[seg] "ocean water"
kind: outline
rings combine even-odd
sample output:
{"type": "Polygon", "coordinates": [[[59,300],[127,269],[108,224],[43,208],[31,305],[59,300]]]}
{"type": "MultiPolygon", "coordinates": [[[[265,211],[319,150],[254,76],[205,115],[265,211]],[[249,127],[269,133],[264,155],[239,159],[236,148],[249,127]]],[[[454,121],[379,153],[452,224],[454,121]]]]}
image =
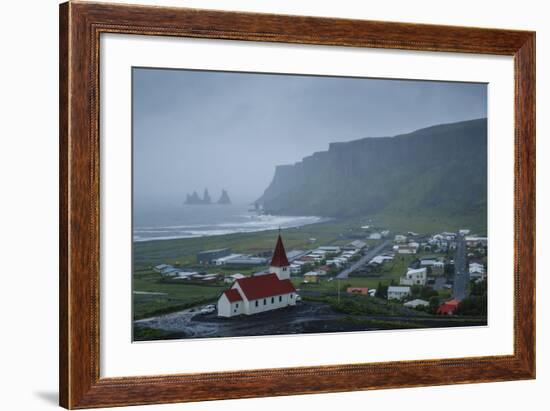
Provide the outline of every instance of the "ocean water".
{"type": "Polygon", "coordinates": [[[210,205],[184,205],[143,210],[135,210],[133,218],[133,238],[135,242],[143,241],[188,238],[250,232],[297,227],[322,221],[322,217],[312,216],[281,216],[262,214],[249,210],[249,205],[222,205],[212,204],[210,205]]]}

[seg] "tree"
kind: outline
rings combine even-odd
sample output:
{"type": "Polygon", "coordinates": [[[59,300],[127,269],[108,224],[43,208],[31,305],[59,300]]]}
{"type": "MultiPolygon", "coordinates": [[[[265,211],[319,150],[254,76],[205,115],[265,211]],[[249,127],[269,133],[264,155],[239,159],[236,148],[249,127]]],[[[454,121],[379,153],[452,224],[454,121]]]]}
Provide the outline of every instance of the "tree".
{"type": "Polygon", "coordinates": [[[411,297],[413,298],[419,298],[422,291],[422,287],[419,285],[412,285],[411,288],[411,297]]]}
{"type": "Polygon", "coordinates": [[[429,300],[431,297],[438,296],[438,292],[432,288],[428,287],[423,287],[421,291],[420,296],[422,299],[429,300]]]}
{"type": "Polygon", "coordinates": [[[376,290],[375,297],[385,299],[387,299],[387,296],[388,286],[384,286],[381,282],[379,282],[376,290]]]}

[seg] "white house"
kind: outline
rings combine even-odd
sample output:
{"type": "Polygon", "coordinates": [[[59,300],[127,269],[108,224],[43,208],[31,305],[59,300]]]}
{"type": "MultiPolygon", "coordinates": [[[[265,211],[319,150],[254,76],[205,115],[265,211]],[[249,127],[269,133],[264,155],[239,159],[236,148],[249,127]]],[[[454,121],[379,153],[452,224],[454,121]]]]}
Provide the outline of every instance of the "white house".
{"type": "Polygon", "coordinates": [[[363,241],[359,240],[354,240],[348,245],[352,248],[358,249],[359,250],[364,248],[368,245],[363,241]]]}
{"type": "Polygon", "coordinates": [[[155,272],[160,273],[164,270],[170,268],[172,268],[173,267],[167,264],[160,264],[156,266],[153,269],[155,272]]]}
{"type": "Polygon", "coordinates": [[[290,266],[290,273],[293,274],[300,274],[302,269],[301,266],[302,265],[292,263],[290,266]]]}
{"type": "Polygon", "coordinates": [[[326,250],[319,249],[317,249],[313,251],[309,254],[312,255],[326,256],[324,255],[328,253],[327,252],[326,250]]]}
{"type": "Polygon", "coordinates": [[[178,275],[176,274],[182,270],[180,270],[171,266],[167,267],[169,268],[165,268],[160,271],[161,275],[166,276],[172,277],[178,275]]]}
{"type": "Polygon", "coordinates": [[[382,238],[382,234],[378,232],[373,232],[375,233],[371,233],[368,238],[372,240],[380,240],[382,238]]]}
{"type": "Polygon", "coordinates": [[[396,243],[405,243],[407,241],[407,237],[403,235],[398,235],[400,234],[396,235],[395,234],[394,241],[396,243]]]}
{"type": "Polygon", "coordinates": [[[472,247],[480,245],[484,247],[488,246],[487,245],[487,237],[475,236],[466,236],[464,239],[466,243],[467,246],[472,247]]]}
{"type": "Polygon", "coordinates": [[[484,265],[479,263],[474,262],[469,264],[469,270],[470,278],[473,279],[480,279],[482,280],[486,278],[486,275],[484,265]]]}
{"type": "Polygon", "coordinates": [[[230,289],[224,291],[218,300],[217,306],[218,316],[223,317],[230,317],[240,315],[251,315],[262,312],[295,305],[298,297],[298,295],[295,288],[290,280],[290,267],[282,241],[281,236],[279,235],[269,270],[269,274],[238,279],[235,280],[230,289]]]}
{"type": "Polygon", "coordinates": [[[426,307],[429,306],[429,302],[421,299],[417,299],[410,301],[406,302],[403,304],[405,307],[412,308],[416,308],[420,306],[426,307]]]}
{"type": "Polygon", "coordinates": [[[236,280],[246,278],[246,276],[240,273],[235,273],[224,278],[224,282],[227,283],[233,284],[236,280]]]}
{"type": "Polygon", "coordinates": [[[242,257],[242,254],[229,254],[229,255],[217,258],[217,259],[212,260],[212,264],[213,263],[216,265],[222,265],[226,264],[229,260],[237,258],[242,257]]]}
{"type": "Polygon", "coordinates": [[[397,251],[398,254],[416,254],[417,250],[417,248],[409,246],[410,245],[401,245],[397,246],[394,246],[394,250],[397,251]]]}
{"type": "Polygon", "coordinates": [[[174,277],[178,279],[189,279],[199,273],[195,272],[191,272],[181,271],[182,270],[175,272],[174,277]]]}
{"type": "Polygon", "coordinates": [[[387,296],[388,300],[400,300],[410,295],[410,287],[408,286],[390,286],[388,287],[387,296]]]}
{"type": "Polygon", "coordinates": [[[400,280],[400,285],[418,285],[425,286],[427,279],[427,268],[420,268],[418,269],[408,269],[407,273],[400,280]]]}
{"type": "Polygon", "coordinates": [[[432,266],[438,262],[439,261],[437,257],[433,256],[425,256],[420,259],[420,266],[425,267],[432,266]]]}
{"type": "Polygon", "coordinates": [[[386,261],[390,261],[394,259],[393,258],[392,256],[382,255],[377,255],[369,261],[369,263],[376,264],[382,264],[386,261]]]}
{"type": "Polygon", "coordinates": [[[340,247],[338,246],[322,246],[318,247],[319,250],[323,250],[328,252],[329,253],[336,253],[340,252],[340,247]]]}

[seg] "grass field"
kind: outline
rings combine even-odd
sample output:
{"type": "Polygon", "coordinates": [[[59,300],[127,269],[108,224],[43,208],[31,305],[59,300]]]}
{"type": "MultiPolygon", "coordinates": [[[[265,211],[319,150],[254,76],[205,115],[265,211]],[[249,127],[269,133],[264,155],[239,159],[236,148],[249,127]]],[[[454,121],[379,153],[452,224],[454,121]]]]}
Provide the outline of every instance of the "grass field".
{"type": "Polygon", "coordinates": [[[486,215],[478,213],[471,215],[458,215],[451,218],[432,215],[422,216],[417,215],[411,216],[403,212],[395,213],[386,212],[372,217],[376,224],[383,226],[392,231],[399,232],[413,231],[420,233],[435,233],[445,231],[455,232],[463,228],[468,228],[477,234],[482,235],[487,235],[487,220],[486,215]]]}
{"type": "Polygon", "coordinates": [[[133,304],[134,310],[133,315],[134,319],[138,319],[183,309],[202,303],[215,302],[220,293],[226,288],[226,285],[204,285],[184,284],[162,283],[160,275],[151,271],[142,271],[134,275],[133,288],[134,292],[133,297],[133,304]]]}

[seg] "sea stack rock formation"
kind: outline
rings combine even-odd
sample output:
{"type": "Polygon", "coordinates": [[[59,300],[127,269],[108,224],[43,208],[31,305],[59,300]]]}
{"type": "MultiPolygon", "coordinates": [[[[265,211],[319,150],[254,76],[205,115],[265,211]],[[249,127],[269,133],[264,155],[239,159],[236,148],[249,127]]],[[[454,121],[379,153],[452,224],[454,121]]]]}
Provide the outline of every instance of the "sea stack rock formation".
{"type": "Polygon", "coordinates": [[[222,190],[222,193],[218,201],[218,204],[227,205],[227,204],[231,204],[231,201],[229,196],[226,190],[222,190]]]}

